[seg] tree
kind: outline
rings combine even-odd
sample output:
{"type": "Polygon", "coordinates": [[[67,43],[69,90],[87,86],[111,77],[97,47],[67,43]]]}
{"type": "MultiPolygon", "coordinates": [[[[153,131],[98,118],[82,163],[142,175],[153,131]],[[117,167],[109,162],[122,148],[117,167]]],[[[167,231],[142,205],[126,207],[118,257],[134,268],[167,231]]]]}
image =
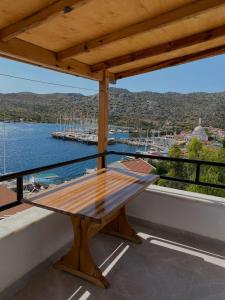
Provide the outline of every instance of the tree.
{"type": "MultiPolygon", "coordinates": [[[[166,175],[172,177],[181,179],[186,177],[186,166],[181,162],[172,161],[167,163],[167,170],[168,170],[166,175]]],[[[160,180],[159,183],[159,185],[161,185],[179,189],[184,189],[185,185],[184,183],[180,182],[170,181],[164,180],[160,180]]],[[[181,150],[178,145],[174,144],[170,149],[169,152],[169,156],[172,157],[176,158],[180,158],[182,153],[181,150]]]]}
{"type": "Polygon", "coordinates": [[[225,148],[225,140],[224,138],[222,142],[223,148],[225,148]]]}
{"type": "Polygon", "coordinates": [[[154,173],[159,175],[163,175],[167,174],[168,169],[167,164],[169,164],[165,161],[158,161],[157,159],[157,161],[149,159],[149,163],[155,167],[155,170],[151,171],[154,173]]]}
{"type": "MultiPolygon", "coordinates": [[[[218,149],[213,147],[208,146],[204,146],[203,143],[195,138],[193,138],[190,142],[188,146],[188,158],[193,159],[197,159],[210,161],[215,162],[225,162],[225,149],[223,148],[218,149]]],[[[160,179],[158,185],[164,186],[196,192],[205,194],[218,196],[221,197],[225,197],[225,190],[216,188],[194,185],[185,184],[183,183],[170,181],[160,179]]],[[[171,177],[178,178],[182,178],[194,180],[196,175],[196,166],[191,164],[187,164],[176,162],[168,162],[166,166],[167,166],[167,171],[166,175],[171,177]]],[[[200,181],[210,183],[225,185],[225,172],[223,167],[212,166],[208,165],[202,165],[200,169],[200,181]]],[[[181,157],[181,152],[180,148],[175,144],[169,151],[169,157],[181,157]]]]}
{"type": "MultiPolygon", "coordinates": [[[[218,167],[205,165],[202,165],[201,168],[200,176],[200,180],[203,182],[219,184],[225,185],[225,175],[224,168],[222,167],[218,167]]],[[[221,148],[222,149],[217,149],[210,147],[202,147],[202,150],[199,157],[201,160],[205,160],[215,162],[225,162],[225,149],[221,148]]],[[[225,190],[223,189],[214,188],[201,186],[194,185],[190,185],[187,190],[189,191],[218,196],[223,197],[225,197],[225,190]]]]}
{"type": "Polygon", "coordinates": [[[179,158],[181,155],[181,151],[177,144],[174,144],[169,150],[169,156],[172,157],[179,158]]]}
{"type": "Polygon", "coordinates": [[[187,148],[188,154],[188,158],[191,159],[199,159],[200,157],[203,146],[203,145],[202,141],[199,140],[195,137],[193,137],[189,143],[187,148]]]}

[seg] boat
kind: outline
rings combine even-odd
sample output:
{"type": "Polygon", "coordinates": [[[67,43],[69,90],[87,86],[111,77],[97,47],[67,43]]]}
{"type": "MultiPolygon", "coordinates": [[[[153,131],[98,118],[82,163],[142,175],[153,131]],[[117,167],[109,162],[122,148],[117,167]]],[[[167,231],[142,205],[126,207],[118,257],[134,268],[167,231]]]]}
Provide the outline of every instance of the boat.
{"type": "Polygon", "coordinates": [[[97,170],[97,168],[92,168],[94,169],[86,169],[85,172],[86,175],[95,173],[97,170]]]}

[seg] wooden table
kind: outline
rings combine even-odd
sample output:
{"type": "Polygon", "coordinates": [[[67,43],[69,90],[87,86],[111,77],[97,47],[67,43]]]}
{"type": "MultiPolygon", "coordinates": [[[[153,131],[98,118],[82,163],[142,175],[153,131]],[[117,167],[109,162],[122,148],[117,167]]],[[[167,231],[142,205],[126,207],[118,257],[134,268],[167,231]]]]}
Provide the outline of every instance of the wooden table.
{"type": "Polygon", "coordinates": [[[69,215],[71,218],[74,234],[74,240],[72,248],[68,254],[62,258],[56,265],[60,269],[68,272],[88,280],[102,287],[109,287],[107,279],[103,276],[101,271],[95,264],[91,256],[88,245],[88,240],[101,230],[105,233],[112,234],[136,243],[142,242],[135,231],[128,222],[125,211],[125,206],[128,201],[144,190],[147,186],[155,181],[159,177],[156,175],[145,175],[132,172],[121,169],[103,169],[97,172],[63,184],[29,199],[23,200],[27,203],[61,213],[69,215]]]}

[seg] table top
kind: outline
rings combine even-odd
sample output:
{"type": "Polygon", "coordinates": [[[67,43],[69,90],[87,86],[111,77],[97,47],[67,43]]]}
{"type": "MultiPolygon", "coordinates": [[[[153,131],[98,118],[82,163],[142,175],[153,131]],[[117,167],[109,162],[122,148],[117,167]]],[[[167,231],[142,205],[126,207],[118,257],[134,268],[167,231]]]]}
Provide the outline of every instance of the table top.
{"type": "Polygon", "coordinates": [[[146,174],[141,174],[121,169],[111,168],[109,169],[103,169],[94,173],[60,185],[45,191],[29,199],[24,199],[24,202],[40,207],[65,214],[89,218],[96,222],[101,223],[104,217],[105,217],[115,210],[124,206],[127,202],[145,189],[149,185],[158,179],[158,175],[146,174]]]}

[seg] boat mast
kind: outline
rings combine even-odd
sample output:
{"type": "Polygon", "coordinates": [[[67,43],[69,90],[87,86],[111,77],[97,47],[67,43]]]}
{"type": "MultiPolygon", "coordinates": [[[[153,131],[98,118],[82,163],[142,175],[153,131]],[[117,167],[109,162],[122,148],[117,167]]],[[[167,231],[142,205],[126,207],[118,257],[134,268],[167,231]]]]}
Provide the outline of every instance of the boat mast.
{"type": "Polygon", "coordinates": [[[62,132],[62,117],[60,113],[59,122],[60,128],[59,126],[60,130],[58,131],[62,132]]]}
{"type": "Polygon", "coordinates": [[[145,147],[145,152],[147,152],[148,140],[148,133],[149,129],[147,129],[146,134],[145,147]]]}
{"type": "Polygon", "coordinates": [[[6,132],[5,123],[5,119],[4,117],[3,128],[3,174],[6,174],[6,132]]]}

